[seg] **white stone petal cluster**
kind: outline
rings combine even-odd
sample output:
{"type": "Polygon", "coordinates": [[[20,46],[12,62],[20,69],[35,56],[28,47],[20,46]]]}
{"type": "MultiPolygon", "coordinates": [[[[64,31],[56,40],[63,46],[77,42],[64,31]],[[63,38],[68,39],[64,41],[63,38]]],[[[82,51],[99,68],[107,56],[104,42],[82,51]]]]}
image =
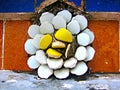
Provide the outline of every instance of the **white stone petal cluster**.
{"type": "MultiPolygon", "coordinates": [[[[28,59],[27,63],[30,69],[38,69],[38,75],[40,78],[44,78],[46,79],[53,75],[57,78],[62,79],[67,78],[70,74],[74,74],[78,76],[84,75],[87,72],[88,68],[86,62],[90,61],[93,59],[95,52],[94,48],[91,46],[91,42],[92,44],[94,40],[94,33],[89,29],[88,28],[88,22],[84,15],[78,15],[74,16],[67,10],[63,10],[54,15],[54,14],[49,12],[45,12],[41,15],[39,19],[41,24],[40,26],[38,25],[31,25],[28,29],[28,34],[30,38],[31,39],[26,40],[25,44],[24,45],[25,50],[30,56],[28,59]],[[62,57],[63,53],[59,52],[57,48],[61,49],[66,48],[67,48],[67,45],[72,43],[73,42],[72,38],[75,38],[77,42],[78,46],[73,56],[68,58],[69,57],[64,58],[62,57]],[[62,28],[59,36],[57,32],[57,31],[62,28]],[[71,37],[70,41],[69,38],[69,37],[71,37]],[[62,30],[64,31],[66,32],[62,32],[62,30]],[[65,30],[63,30],[64,27],[65,30]],[[65,37],[65,41],[64,39],[65,37]],[[47,45],[46,43],[47,41],[47,45]]],[[[65,55],[66,53],[69,54],[66,50],[65,55]]]]}

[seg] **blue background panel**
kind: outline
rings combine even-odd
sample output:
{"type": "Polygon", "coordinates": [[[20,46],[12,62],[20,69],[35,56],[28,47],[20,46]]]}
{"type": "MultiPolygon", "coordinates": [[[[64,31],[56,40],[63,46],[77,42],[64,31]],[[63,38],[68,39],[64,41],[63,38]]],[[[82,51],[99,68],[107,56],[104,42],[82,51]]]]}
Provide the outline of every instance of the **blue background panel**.
{"type": "Polygon", "coordinates": [[[34,0],[0,0],[0,12],[34,12],[34,0]]]}
{"type": "Polygon", "coordinates": [[[105,12],[109,11],[107,12],[120,12],[120,0],[86,0],[87,2],[87,9],[86,7],[87,11],[98,11],[99,12],[100,11],[105,12]]]}
{"type": "MultiPolygon", "coordinates": [[[[37,6],[39,6],[42,1],[45,1],[43,0],[0,0],[0,12],[34,12],[34,8],[35,4],[37,6]],[[38,3],[33,2],[35,1],[38,3]]],[[[86,0],[86,9],[87,11],[91,11],[95,12],[93,11],[102,12],[120,12],[120,0],[86,0]]],[[[81,1],[82,0],[68,0],[73,2],[78,6],[79,6],[81,1]]]]}

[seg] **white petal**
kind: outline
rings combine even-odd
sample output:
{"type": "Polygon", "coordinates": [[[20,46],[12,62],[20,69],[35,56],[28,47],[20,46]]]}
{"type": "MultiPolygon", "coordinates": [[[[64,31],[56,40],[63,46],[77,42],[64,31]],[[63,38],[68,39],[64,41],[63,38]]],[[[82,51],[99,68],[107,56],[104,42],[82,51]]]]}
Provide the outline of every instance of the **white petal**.
{"type": "Polygon", "coordinates": [[[55,70],[54,73],[55,77],[61,79],[67,78],[69,75],[69,69],[62,68],[62,69],[55,70]]]}
{"type": "Polygon", "coordinates": [[[40,64],[35,58],[35,56],[31,56],[31,58],[30,56],[27,62],[28,66],[32,69],[35,69],[39,67],[40,65],[40,64]]]}
{"type": "Polygon", "coordinates": [[[81,46],[79,47],[78,47],[75,53],[75,56],[79,62],[80,61],[86,59],[87,55],[87,51],[85,47],[81,46]]]}
{"type": "Polygon", "coordinates": [[[51,23],[54,16],[54,14],[48,12],[44,12],[41,16],[40,19],[41,24],[47,21],[47,22],[51,23]]]}
{"type": "Polygon", "coordinates": [[[77,35],[77,41],[79,45],[87,46],[89,44],[90,40],[90,38],[88,34],[84,33],[79,33],[81,34],[77,35]]]}
{"type": "Polygon", "coordinates": [[[53,70],[51,69],[46,65],[41,65],[38,69],[38,75],[39,77],[47,79],[48,78],[53,74],[53,70]]]}
{"type": "Polygon", "coordinates": [[[48,22],[45,22],[41,24],[40,29],[40,33],[43,34],[49,34],[47,33],[51,34],[54,33],[54,29],[52,24],[48,22]]]}
{"type": "Polygon", "coordinates": [[[74,58],[69,58],[71,59],[65,60],[64,65],[65,68],[74,68],[76,66],[77,62],[78,61],[74,58]]]}
{"type": "Polygon", "coordinates": [[[47,56],[46,56],[44,51],[43,50],[39,50],[36,52],[36,56],[35,57],[37,61],[41,64],[47,64],[47,56]]]}
{"type": "Polygon", "coordinates": [[[83,62],[79,62],[76,66],[75,68],[71,69],[71,73],[77,75],[82,75],[86,73],[88,69],[87,65],[85,65],[87,64],[83,62]]]}
{"type": "Polygon", "coordinates": [[[36,34],[32,41],[32,43],[38,50],[40,48],[39,44],[40,40],[43,35],[41,34],[36,34]]]}
{"type": "Polygon", "coordinates": [[[39,34],[40,32],[40,27],[37,25],[31,25],[28,30],[28,35],[32,38],[34,38],[36,34],[39,34]]]}
{"type": "Polygon", "coordinates": [[[83,61],[89,61],[93,59],[95,52],[94,48],[90,46],[87,46],[87,51],[88,55],[87,58],[83,61]]]}
{"type": "Polygon", "coordinates": [[[56,15],[60,15],[64,17],[67,23],[68,22],[71,20],[72,16],[72,14],[67,10],[63,10],[57,13],[59,14],[56,15]]]}
{"type": "Polygon", "coordinates": [[[68,22],[67,29],[73,34],[78,34],[80,31],[80,26],[77,20],[72,20],[69,24],[68,22]]]}
{"type": "Polygon", "coordinates": [[[60,59],[52,59],[48,58],[47,61],[48,66],[52,69],[58,69],[62,67],[63,63],[63,59],[62,58],[60,59]]]}
{"type": "Polygon", "coordinates": [[[86,18],[82,15],[75,15],[77,16],[73,17],[73,20],[77,20],[79,22],[81,30],[83,30],[88,26],[88,22],[86,18]]]}
{"type": "Polygon", "coordinates": [[[53,18],[52,23],[53,24],[55,29],[64,28],[66,28],[66,21],[62,16],[58,15],[57,15],[53,18]]]}
{"type": "Polygon", "coordinates": [[[25,43],[24,47],[26,52],[31,55],[35,54],[37,50],[33,45],[32,42],[33,39],[28,39],[25,43]]]}
{"type": "Polygon", "coordinates": [[[94,38],[94,33],[88,29],[85,29],[83,32],[89,35],[90,39],[89,45],[90,44],[94,41],[95,36],[94,38]]]}

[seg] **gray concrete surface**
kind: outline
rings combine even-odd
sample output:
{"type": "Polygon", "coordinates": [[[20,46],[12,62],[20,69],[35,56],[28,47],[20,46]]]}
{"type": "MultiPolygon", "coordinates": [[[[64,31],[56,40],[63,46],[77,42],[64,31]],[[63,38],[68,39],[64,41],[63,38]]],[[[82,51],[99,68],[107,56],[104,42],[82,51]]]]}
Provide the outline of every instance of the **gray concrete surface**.
{"type": "Polygon", "coordinates": [[[41,79],[36,76],[38,75],[34,75],[26,73],[19,73],[7,70],[0,70],[0,90],[120,90],[120,74],[96,74],[92,75],[86,80],[80,80],[76,81],[73,79],[60,80],[53,78],[55,79],[41,79]]]}

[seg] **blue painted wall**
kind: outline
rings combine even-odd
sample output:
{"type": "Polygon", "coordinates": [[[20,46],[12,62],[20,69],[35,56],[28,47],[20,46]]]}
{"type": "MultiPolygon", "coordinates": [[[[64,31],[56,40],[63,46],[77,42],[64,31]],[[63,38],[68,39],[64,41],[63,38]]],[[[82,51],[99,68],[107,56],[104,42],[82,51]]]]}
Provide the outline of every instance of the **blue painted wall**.
{"type": "MultiPolygon", "coordinates": [[[[35,0],[0,0],[0,12],[34,12],[34,7],[35,3],[34,2],[35,0]]],[[[86,0],[87,3],[86,8],[87,11],[91,11],[104,12],[102,11],[107,12],[120,12],[120,0],[86,0]]],[[[82,0],[68,0],[73,2],[78,6],[79,6],[81,1],[82,0]]],[[[40,6],[38,5],[43,1],[45,0],[36,0],[37,1],[36,6],[40,6]]]]}

